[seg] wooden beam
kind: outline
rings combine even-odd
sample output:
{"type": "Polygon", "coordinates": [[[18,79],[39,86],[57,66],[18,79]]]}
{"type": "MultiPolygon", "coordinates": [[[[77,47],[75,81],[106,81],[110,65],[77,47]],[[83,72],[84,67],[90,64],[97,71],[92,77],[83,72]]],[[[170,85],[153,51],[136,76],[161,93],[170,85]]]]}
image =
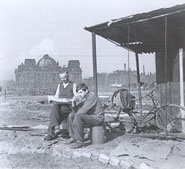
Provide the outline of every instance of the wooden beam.
{"type": "MultiPolygon", "coordinates": [[[[179,49],[179,64],[180,80],[180,105],[184,107],[184,82],[183,75],[184,77],[183,72],[183,49],[179,49]]],[[[185,133],[185,121],[183,120],[181,120],[182,128],[182,133],[185,133]]],[[[181,118],[185,118],[185,111],[181,109],[181,118]]]]}
{"type": "MultiPolygon", "coordinates": [[[[168,90],[167,90],[168,76],[167,78],[168,72],[167,73],[168,69],[168,62],[167,47],[168,47],[167,44],[167,39],[168,41],[167,36],[167,16],[165,16],[164,19],[165,26],[164,29],[164,35],[165,43],[164,41],[165,45],[164,43],[165,58],[165,104],[167,104],[168,96],[168,92],[167,94],[168,90]]],[[[166,125],[166,129],[165,133],[166,135],[168,134],[167,127],[167,110],[165,111],[166,125]]]]}
{"type": "MultiPolygon", "coordinates": [[[[94,92],[97,97],[98,97],[98,89],[97,74],[97,68],[96,53],[96,37],[95,33],[92,33],[92,51],[93,67],[93,76],[94,88],[94,92]]],[[[104,143],[104,130],[102,126],[95,126],[94,128],[93,126],[92,133],[92,143],[95,144],[100,144],[104,143]]]]}
{"type": "MultiPolygon", "coordinates": [[[[137,74],[137,80],[138,90],[139,98],[142,98],[141,91],[140,80],[140,76],[139,63],[138,53],[135,53],[136,58],[136,62],[137,74]]],[[[139,99],[139,103],[140,115],[142,115],[142,99],[139,99]]]]}
{"type": "Polygon", "coordinates": [[[96,37],[95,33],[92,33],[92,52],[93,66],[93,76],[94,90],[95,95],[98,96],[98,90],[97,75],[97,68],[96,53],[96,37]]]}

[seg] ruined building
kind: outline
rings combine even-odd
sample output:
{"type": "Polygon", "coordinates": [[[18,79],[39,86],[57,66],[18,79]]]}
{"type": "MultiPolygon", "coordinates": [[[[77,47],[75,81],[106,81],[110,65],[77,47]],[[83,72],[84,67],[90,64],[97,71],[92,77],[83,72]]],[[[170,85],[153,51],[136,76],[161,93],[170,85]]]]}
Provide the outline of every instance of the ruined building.
{"type": "Polygon", "coordinates": [[[17,90],[18,94],[22,95],[26,94],[30,95],[49,94],[54,94],[56,90],[57,86],[60,81],[59,76],[59,72],[62,72],[67,70],[69,72],[70,78],[71,80],[77,83],[81,82],[82,76],[82,71],[80,67],[80,61],[76,60],[69,61],[68,66],[69,67],[63,67],[59,66],[59,63],[57,62],[52,58],[48,55],[44,55],[36,64],[36,59],[25,59],[24,63],[18,66],[18,67],[15,71],[16,78],[16,82],[17,90]]]}

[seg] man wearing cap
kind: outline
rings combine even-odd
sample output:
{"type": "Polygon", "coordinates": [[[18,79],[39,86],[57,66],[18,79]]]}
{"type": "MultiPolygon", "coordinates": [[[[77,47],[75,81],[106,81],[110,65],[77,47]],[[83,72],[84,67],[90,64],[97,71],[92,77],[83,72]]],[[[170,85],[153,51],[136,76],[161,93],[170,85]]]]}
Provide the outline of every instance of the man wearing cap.
{"type": "MultiPolygon", "coordinates": [[[[54,103],[54,105],[52,107],[50,115],[50,123],[48,128],[47,135],[44,139],[48,141],[55,139],[60,132],[60,125],[64,119],[66,119],[71,111],[71,107],[70,103],[54,103]]],[[[65,73],[59,73],[60,78],[61,82],[58,85],[57,90],[55,96],[57,98],[61,98],[72,99],[76,91],[76,84],[69,80],[69,76],[68,72],[63,72],[65,73]]]]}

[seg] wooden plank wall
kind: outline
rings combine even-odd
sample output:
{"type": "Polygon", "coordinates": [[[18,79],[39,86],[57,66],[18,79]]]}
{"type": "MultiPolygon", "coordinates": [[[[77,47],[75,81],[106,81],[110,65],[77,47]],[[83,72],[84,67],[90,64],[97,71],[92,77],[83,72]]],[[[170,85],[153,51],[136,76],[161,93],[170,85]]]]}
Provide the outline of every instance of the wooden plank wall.
{"type": "MultiPolygon", "coordinates": [[[[166,95],[167,95],[167,102],[169,103],[173,103],[180,104],[180,89],[179,78],[179,57],[178,50],[176,51],[168,51],[167,70],[167,76],[165,81],[165,56],[164,52],[158,53],[156,53],[156,82],[160,87],[160,91],[161,95],[160,99],[162,104],[164,104],[166,95]],[[167,88],[167,94],[165,94],[165,85],[167,88]]],[[[185,74],[185,58],[184,60],[184,76],[185,74]]],[[[184,78],[185,80],[185,77],[184,78]]]]}

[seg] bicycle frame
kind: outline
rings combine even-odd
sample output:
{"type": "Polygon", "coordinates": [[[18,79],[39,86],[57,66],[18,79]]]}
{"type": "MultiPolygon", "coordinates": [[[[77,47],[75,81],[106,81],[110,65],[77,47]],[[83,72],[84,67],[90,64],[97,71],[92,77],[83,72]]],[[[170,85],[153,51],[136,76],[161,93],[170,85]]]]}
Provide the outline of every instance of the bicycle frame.
{"type": "Polygon", "coordinates": [[[167,132],[167,127],[170,121],[170,123],[175,123],[176,120],[185,120],[184,118],[174,116],[174,119],[171,115],[171,110],[173,114],[173,108],[177,108],[178,111],[185,111],[185,107],[179,105],[167,103],[166,105],[161,105],[159,101],[155,95],[154,94],[155,89],[148,94],[141,98],[150,97],[151,101],[152,99],[153,106],[147,113],[142,116],[141,117],[139,122],[138,125],[144,124],[148,122],[153,119],[155,120],[155,122],[160,129],[166,130],[166,134],[167,132]],[[164,125],[161,129],[161,124],[159,124],[159,121],[158,117],[159,117],[161,112],[166,114],[164,114],[165,119],[161,121],[160,122],[164,121],[163,122],[163,126],[164,125]],[[154,115],[146,121],[145,120],[150,114],[154,115]],[[166,127],[164,127],[165,125],[166,127]]]}
{"type": "Polygon", "coordinates": [[[151,99],[153,105],[152,108],[148,111],[149,112],[143,115],[143,112],[142,115],[140,118],[140,123],[141,123],[151,114],[153,114],[154,116],[154,117],[153,117],[145,122],[146,123],[152,119],[154,118],[155,119],[155,113],[158,111],[161,106],[160,105],[159,101],[156,96],[155,97],[153,93],[155,90],[154,88],[151,92],[144,96],[138,99],[142,99],[148,97],[151,99]]]}
{"type": "MultiPolygon", "coordinates": [[[[132,129],[129,131],[136,129],[136,130],[145,126],[148,126],[148,124],[150,125],[154,123],[158,128],[163,130],[165,129],[164,126],[162,128],[160,127],[158,119],[160,112],[165,113],[165,108],[167,113],[169,113],[166,108],[169,107],[176,107],[185,111],[185,107],[179,106],[181,105],[171,104],[161,105],[158,98],[155,96],[154,91],[156,91],[156,89],[154,89],[144,96],[138,99],[134,99],[135,101],[141,99],[145,99],[143,98],[149,97],[152,102],[152,107],[148,112],[141,115],[140,114],[139,112],[132,109],[129,109],[125,110],[121,108],[118,105],[119,110],[116,117],[113,117],[113,120],[109,122],[107,122],[107,125],[110,129],[112,129],[110,125],[108,123],[115,122],[124,123],[121,120],[120,116],[121,112],[123,112],[129,115],[131,122],[130,120],[130,124],[132,124],[132,129]]],[[[167,122],[168,115],[166,114],[166,122],[167,122]]],[[[185,119],[179,118],[177,118],[181,120],[185,120],[185,119]]],[[[167,123],[163,123],[166,127],[167,125],[167,123]]],[[[165,122],[165,119],[164,120],[165,122]]]]}

